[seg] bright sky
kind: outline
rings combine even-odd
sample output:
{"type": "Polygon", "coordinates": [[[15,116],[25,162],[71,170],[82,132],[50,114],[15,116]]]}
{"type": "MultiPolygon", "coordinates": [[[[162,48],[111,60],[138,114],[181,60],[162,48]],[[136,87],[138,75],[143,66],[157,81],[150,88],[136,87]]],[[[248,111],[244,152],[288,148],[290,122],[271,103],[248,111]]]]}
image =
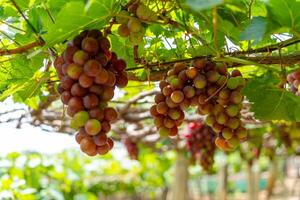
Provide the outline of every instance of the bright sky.
{"type": "MultiPolygon", "coordinates": [[[[22,125],[21,129],[17,129],[16,126],[17,122],[16,121],[8,123],[0,123],[0,155],[15,151],[19,152],[24,151],[38,151],[42,153],[56,153],[68,148],[79,148],[73,137],[65,134],[58,133],[54,133],[43,131],[40,128],[31,126],[27,124],[22,125]]],[[[28,109],[23,105],[13,103],[10,99],[0,104],[0,112],[3,113],[3,112],[19,108],[28,109]]],[[[14,112],[13,114],[5,115],[6,117],[0,116],[0,120],[2,121],[12,117],[17,117],[24,112],[20,111],[21,112],[14,112]]]]}

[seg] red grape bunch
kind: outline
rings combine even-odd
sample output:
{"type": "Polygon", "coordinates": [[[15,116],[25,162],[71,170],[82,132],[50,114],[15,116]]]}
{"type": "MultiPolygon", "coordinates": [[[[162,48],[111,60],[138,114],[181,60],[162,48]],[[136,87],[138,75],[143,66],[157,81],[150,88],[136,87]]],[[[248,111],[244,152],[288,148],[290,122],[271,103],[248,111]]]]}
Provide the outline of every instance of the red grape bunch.
{"type": "Polygon", "coordinates": [[[94,156],[98,154],[103,155],[113,148],[113,140],[106,135],[111,130],[111,124],[118,119],[118,112],[113,108],[108,106],[108,102],[113,98],[115,87],[123,88],[127,85],[128,81],[127,75],[125,71],[126,63],[124,60],[118,58],[116,54],[110,51],[110,42],[99,30],[85,30],[68,43],[66,50],[55,61],[54,65],[60,80],[58,90],[61,95],[61,100],[63,104],[67,105],[67,114],[72,118],[71,123],[71,127],[79,131],[76,135],[76,140],[80,145],[81,150],[90,156],[94,156]]]}
{"type": "Polygon", "coordinates": [[[287,76],[287,80],[290,85],[290,88],[291,92],[295,93],[295,95],[300,96],[300,86],[299,88],[300,82],[300,70],[296,70],[298,71],[295,71],[291,73],[287,76]]]}
{"type": "Polygon", "coordinates": [[[195,160],[199,161],[200,164],[205,171],[209,172],[213,169],[212,168],[214,161],[214,155],[216,148],[214,141],[215,139],[215,135],[211,128],[199,122],[192,122],[188,124],[188,133],[186,134],[185,135],[187,147],[191,155],[195,160]]]}
{"type": "Polygon", "coordinates": [[[129,156],[132,160],[138,160],[138,157],[139,151],[137,142],[130,138],[130,137],[126,137],[122,139],[122,141],[126,148],[129,156]]]}
{"type": "Polygon", "coordinates": [[[165,135],[173,136],[177,134],[178,128],[182,123],[184,119],[184,110],[191,106],[197,106],[199,115],[207,115],[205,123],[210,126],[218,136],[216,140],[216,145],[223,150],[231,150],[235,148],[241,139],[245,139],[247,133],[240,120],[240,111],[242,107],[243,96],[240,91],[245,86],[245,81],[238,70],[233,70],[230,74],[227,70],[227,66],[220,63],[216,63],[203,59],[195,59],[189,68],[186,63],[175,63],[173,69],[168,71],[166,79],[160,82],[160,86],[161,92],[155,96],[155,105],[151,107],[150,111],[155,121],[156,126],[159,130],[160,134],[165,135]]]}
{"type": "Polygon", "coordinates": [[[117,14],[116,21],[116,22],[121,25],[118,27],[118,34],[122,37],[128,37],[130,42],[134,45],[139,45],[143,40],[143,39],[145,32],[145,26],[146,24],[142,21],[156,21],[157,17],[154,11],[153,11],[147,6],[141,3],[134,3],[129,6],[127,10],[122,10],[117,14]]]}

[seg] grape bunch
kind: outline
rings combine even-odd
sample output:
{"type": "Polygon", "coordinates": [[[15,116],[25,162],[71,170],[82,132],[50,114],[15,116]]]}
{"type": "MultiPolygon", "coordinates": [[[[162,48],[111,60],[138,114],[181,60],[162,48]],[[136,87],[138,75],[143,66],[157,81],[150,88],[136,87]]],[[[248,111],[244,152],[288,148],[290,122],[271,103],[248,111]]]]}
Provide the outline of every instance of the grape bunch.
{"type": "Polygon", "coordinates": [[[116,22],[121,25],[118,27],[118,34],[122,37],[128,37],[130,42],[134,45],[139,45],[143,40],[143,38],[145,34],[145,28],[146,24],[143,22],[148,21],[156,21],[157,19],[155,12],[145,5],[141,3],[135,3],[130,5],[127,9],[128,10],[122,10],[117,14],[116,21],[116,22]]]}
{"type": "Polygon", "coordinates": [[[199,114],[207,116],[205,122],[218,136],[215,141],[217,146],[224,150],[230,150],[235,148],[238,144],[240,140],[245,138],[247,134],[246,130],[243,126],[240,119],[240,112],[242,108],[243,95],[241,93],[241,89],[245,86],[245,81],[241,74],[237,69],[229,73],[226,65],[220,63],[216,63],[203,59],[194,59],[189,68],[186,63],[175,63],[172,69],[168,71],[166,79],[161,81],[159,85],[161,91],[155,97],[155,105],[151,107],[150,112],[154,118],[155,124],[159,130],[160,134],[165,135],[173,136],[177,134],[178,128],[182,123],[184,119],[184,110],[191,106],[196,106],[199,114]]]}
{"type": "Polygon", "coordinates": [[[122,141],[125,146],[129,156],[132,160],[138,160],[139,149],[138,148],[137,142],[128,137],[126,137],[122,139],[122,141]]]}
{"type": "Polygon", "coordinates": [[[124,60],[118,58],[116,54],[110,51],[110,42],[99,30],[85,30],[68,43],[67,47],[63,53],[55,60],[54,65],[60,80],[58,91],[61,95],[61,100],[63,104],[67,105],[67,114],[72,117],[71,124],[71,128],[79,130],[76,136],[76,140],[80,145],[81,150],[90,156],[94,156],[98,154],[103,155],[113,148],[113,140],[106,135],[111,130],[111,124],[118,119],[118,112],[113,108],[108,106],[108,102],[113,98],[115,87],[123,88],[127,85],[128,81],[127,75],[125,71],[126,63],[124,60]]]}
{"type": "Polygon", "coordinates": [[[199,161],[200,164],[205,171],[210,172],[212,168],[214,161],[214,155],[216,148],[215,143],[214,145],[215,135],[211,128],[199,122],[189,122],[188,127],[187,134],[185,134],[187,148],[194,159],[199,161]]]}
{"type": "Polygon", "coordinates": [[[290,89],[295,95],[300,96],[300,86],[299,88],[300,82],[300,70],[296,70],[298,71],[295,71],[291,73],[287,76],[287,80],[290,85],[290,89]]]}

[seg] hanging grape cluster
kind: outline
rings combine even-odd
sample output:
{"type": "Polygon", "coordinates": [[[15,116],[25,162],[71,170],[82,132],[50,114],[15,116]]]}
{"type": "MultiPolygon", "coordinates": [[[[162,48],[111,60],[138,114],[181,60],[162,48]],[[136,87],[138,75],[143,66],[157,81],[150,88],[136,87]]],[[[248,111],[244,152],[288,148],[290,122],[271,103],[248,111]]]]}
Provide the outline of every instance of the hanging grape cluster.
{"type": "Polygon", "coordinates": [[[122,139],[122,141],[125,146],[127,151],[130,158],[134,160],[138,160],[139,151],[137,142],[130,138],[130,137],[126,137],[122,139]]]}
{"type": "Polygon", "coordinates": [[[202,59],[195,59],[189,68],[185,63],[175,63],[173,69],[168,71],[166,79],[160,82],[160,86],[161,92],[155,96],[155,105],[151,107],[150,111],[155,121],[156,126],[159,130],[160,134],[165,135],[173,136],[177,134],[178,128],[182,123],[184,119],[184,110],[191,106],[197,106],[199,115],[207,115],[205,123],[212,128],[214,132],[218,135],[215,142],[218,147],[224,150],[232,150],[239,144],[240,140],[245,138],[247,134],[246,130],[243,126],[240,119],[240,111],[242,108],[243,95],[241,93],[241,89],[245,86],[245,81],[241,74],[238,70],[234,70],[229,74],[226,65],[219,63],[215,63],[202,59]]]}
{"type": "Polygon", "coordinates": [[[211,128],[199,122],[192,122],[188,124],[188,129],[186,134],[185,135],[187,147],[192,157],[199,162],[203,169],[208,172],[211,172],[213,164],[214,164],[214,155],[216,148],[215,143],[214,145],[215,135],[211,128]]]}
{"type": "Polygon", "coordinates": [[[127,9],[128,10],[123,10],[118,13],[116,18],[116,22],[121,25],[118,28],[118,34],[122,37],[128,37],[130,42],[134,45],[139,45],[143,40],[143,38],[145,34],[145,28],[146,24],[143,22],[148,21],[156,21],[157,19],[155,12],[145,5],[141,3],[135,3],[130,5],[127,9]]]}
{"type": "Polygon", "coordinates": [[[110,42],[99,30],[87,30],[82,32],[71,41],[64,52],[55,61],[54,65],[60,80],[58,90],[61,95],[61,100],[63,104],[67,105],[67,114],[72,118],[71,123],[71,127],[79,131],[76,135],[76,140],[80,145],[82,151],[91,156],[106,154],[113,146],[113,141],[107,135],[111,128],[111,123],[117,120],[118,114],[114,108],[108,106],[108,102],[114,97],[114,91],[116,86],[122,88],[126,86],[128,82],[126,71],[125,73],[126,63],[124,60],[118,58],[116,54],[110,51],[110,42]]]}
{"type": "Polygon", "coordinates": [[[299,88],[300,82],[300,70],[296,70],[298,71],[295,71],[291,73],[287,76],[287,80],[290,85],[290,89],[295,95],[300,96],[300,92],[299,88]]]}

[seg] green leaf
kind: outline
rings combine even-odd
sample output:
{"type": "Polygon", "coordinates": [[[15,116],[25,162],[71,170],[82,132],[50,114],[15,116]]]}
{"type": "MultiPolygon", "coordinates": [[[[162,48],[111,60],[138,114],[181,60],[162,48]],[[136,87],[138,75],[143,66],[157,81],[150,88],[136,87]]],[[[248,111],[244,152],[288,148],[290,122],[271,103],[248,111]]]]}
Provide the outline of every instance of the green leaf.
{"type": "Polygon", "coordinates": [[[268,7],[267,7],[270,19],[275,21],[281,25],[281,26],[290,28],[293,30],[300,30],[300,14],[299,10],[300,6],[300,1],[292,0],[270,0],[268,7]]]}
{"type": "Polygon", "coordinates": [[[266,21],[264,17],[255,17],[253,18],[252,18],[251,22],[246,28],[240,35],[240,39],[243,40],[254,40],[253,44],[256,44],[262,40],[264,36],[266,29],[266,21]]]}
{"type": "Polygon", "coordinates": [[[262,120],[279,120],[300,121],[300,97],[298,97],[292,93],[280,88],[276,87],[279,81],[279,78],[270,73],[263,76],[249,81],[247,85],[244,89],[243,92],[252,104],[251,109],[254,113],[256,118],[262,120]]]}
{"type": "Polygon", "coordinates": [[[221,0],[187,0],[185,1],[186,5],[195,10],[200,10],[198,11],[210,8],[220,4],[224,2],[221,0]]]}
{"type": "Polygon", "coordinates": [[[116,0],[109,0],[111,1],[103,0],[92,0],[86,5],[82,2],[70,2],[65,5],[58,14],[55,20],[56,23],[48,27],[48,33],[44,36],[46,43],[48,47],[63,41],[67,39],[71,36],[86,28],[103,28],[110,16],[112,16],[112,11],[116,8],[112,8],[116,0]]]}

